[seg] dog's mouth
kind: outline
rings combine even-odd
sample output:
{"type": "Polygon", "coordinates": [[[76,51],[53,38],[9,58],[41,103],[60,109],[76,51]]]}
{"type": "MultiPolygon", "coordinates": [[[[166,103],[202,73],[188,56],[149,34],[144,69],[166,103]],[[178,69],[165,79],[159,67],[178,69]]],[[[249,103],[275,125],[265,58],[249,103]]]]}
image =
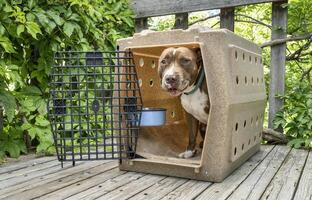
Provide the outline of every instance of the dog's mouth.
{"type": "MultiPolygon", "coordinates": [[[[167,85],[166,87],[167,93],[168,91],[171,96],[178,96],[182,94],[184,90],[188,87],[188,82],[184,82],[187,83],[182,85],[185,87],[180,87],[177,85],[167,85]]],[[[180,86],[182,86],[181,84],[180,86]]]]}
{"type": "Polygon", "coordinates": [[[182,89],[177,89],[179,88],[173,87],[167,88],[167,90],[170,94],[172,96],[178,96],[182,94],[183,92],[188,86],[186,86],[186,87],[182,89]]]}
{"type": "Polygon", "coordinates": [[[172,87],[170,88],[167,89],[167,90],[171,96],[179,96],[182,92],[176,88],[172,87]]]}

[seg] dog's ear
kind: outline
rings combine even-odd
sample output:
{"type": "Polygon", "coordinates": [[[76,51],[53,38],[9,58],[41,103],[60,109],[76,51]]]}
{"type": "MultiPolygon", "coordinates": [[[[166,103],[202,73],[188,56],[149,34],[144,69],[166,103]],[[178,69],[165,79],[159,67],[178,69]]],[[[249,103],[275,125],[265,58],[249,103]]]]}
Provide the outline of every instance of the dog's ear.
{"type": "Polygon", "coordinates": [[[202,56],[200,48],[198,48],[195,50],[196,56],[197,58],[196,63],[198,67],[202,66],[203,62],[202,60],[202,56]]]}

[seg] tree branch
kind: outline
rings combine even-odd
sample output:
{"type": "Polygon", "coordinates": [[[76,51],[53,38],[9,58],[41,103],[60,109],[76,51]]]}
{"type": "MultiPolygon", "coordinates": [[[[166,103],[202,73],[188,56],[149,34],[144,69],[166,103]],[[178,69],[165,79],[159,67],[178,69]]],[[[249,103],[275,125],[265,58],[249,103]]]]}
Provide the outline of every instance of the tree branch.
{"type": "Polygon", "coordinates": [[[253,21],[246,21],[234,20],[240,22],[244,22],[258,24],[262,25],[270,29],[272,29],[272,26],[260,21],[261,20],[258,20],[254,18],[247,15],[241,14],[236,14],[234,15],[239,16],[247,18],[253,21]]]}
{"type": "Polygon", "coordinates": [[[308,33],[308,34],[296,36],[292,36],[282,39],[278,39],[263,43],[261,46],[261,48],[268,47],[268,46],[272,46],[281,44],[292,41],[297,41],[301,40],[310,39],[312,37],[312,33],[308,33]]]}
{"type": "Polygon", "coordinates": [[[286,56],[286,60],[288,61],[293,60],[299,60],[303,53],[302,52],[307,49],[308,49],[310,45],[312,42],[312,41],[310,38],[308,41],[293,53],[289,54],[291,55],[286,56]]]}
{"type": "Polygon", "coordinates": [[[189,23],[189,26],[191,26],[199,22],[202,22],[207,20],[213,18],[220,16],[220,14],[214,14],[216,15],[212,15],[201,19],[196,20],[193,22],[189,23]]]}
{"type": "Polygon", "coordinates": [[[302,58],[304,56],[308,56],[308,55],[312,56],[312,51],[308,52],[305,52],[301,53],[302,58]]]}
{"type": "MultiPolygon", "coordinates": [[[[234,20],[240,22],[243,22],[250,23],[259,24],[271,29],[273,27],[260,21],[247,15],[241,14],[235,14],[235,16],[239,16],[247,18],[253,21],[234,20]]],[[[212,18],[218,17],[221,15],[219,14],[214,14],[216,15],[212,15],[201,19],[199,19],[193,22],[189,23],[189,26],[191,26],[199,22],[205,21],[212,18]]]]}
{"type": "Polygon", "coordinates": [[[301,76],[300,81],[301,82],[302,82],[305,76],[309,76],[309,75],[312,70],[312,65],[309,69],[304,71],[301,76]]]}
{"type": "Polygon", "coordinates": [[[235,20],[235,22],[248,23],[252,24],[256,24],[259,25],[259,23],[254,21],[242,20],[235,20]]]}
{"type": "Polygon", "coordinates": [[[287,144],[288,141],[286,137],[283,133],[278,132],[272,129],[266,128],[264,128],[262,134],[262,138],[268,142],[270,144],[287,144]]]}

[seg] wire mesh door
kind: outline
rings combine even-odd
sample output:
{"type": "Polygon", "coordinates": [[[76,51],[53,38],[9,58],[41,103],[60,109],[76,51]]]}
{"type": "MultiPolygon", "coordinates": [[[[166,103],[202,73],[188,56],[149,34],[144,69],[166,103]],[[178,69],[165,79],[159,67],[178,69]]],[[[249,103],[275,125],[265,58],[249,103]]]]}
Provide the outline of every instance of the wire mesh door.
{"type": "Polygon", "coordinates": [[[71,52],[57,52],[55,55],[55,63],[52,69],[50,91],[50,96],[48,104],[49,116],[52,128],[58,159],[63,163],[63,161],[72,161],[74,166],[76,160],[122,159],[134,158],[135,154],[136,146],[140,122],[142,106],[142,101],[136,71],[131,52],[127,51],[101,52],[71,52]]]}

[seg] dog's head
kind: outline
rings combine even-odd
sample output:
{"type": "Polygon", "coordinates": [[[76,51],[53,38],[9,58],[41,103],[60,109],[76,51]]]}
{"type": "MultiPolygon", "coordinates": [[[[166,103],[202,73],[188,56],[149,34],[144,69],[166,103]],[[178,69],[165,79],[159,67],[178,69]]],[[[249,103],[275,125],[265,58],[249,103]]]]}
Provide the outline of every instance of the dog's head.
{"type": "Polygon", "coordinates": [[[184,47],[180,47],[176,48],[168,48],[163,51],[159,59],[158,72],[161,79],[161,87],[165,90],[169,92],[173,96],[178,96],[187,88],[193,84],[196,80],[199,70],[201,60],[200,51],[198,50],[194,50],[184,47]]]}

